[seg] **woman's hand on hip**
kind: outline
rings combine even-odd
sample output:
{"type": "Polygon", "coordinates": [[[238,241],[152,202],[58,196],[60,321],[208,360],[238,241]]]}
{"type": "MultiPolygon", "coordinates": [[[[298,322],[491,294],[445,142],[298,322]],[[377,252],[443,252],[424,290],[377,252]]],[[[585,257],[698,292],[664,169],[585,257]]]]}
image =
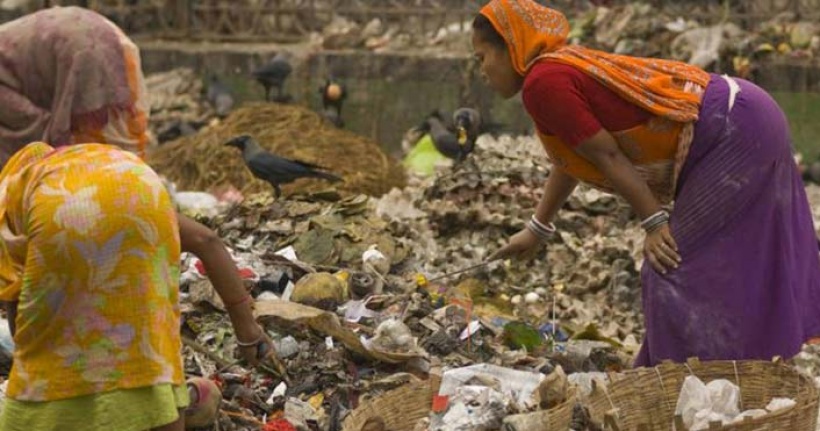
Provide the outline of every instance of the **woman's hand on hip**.
{"type": "Polygon", "coordinates": [[[492,254],[488,260],[492,260],[513,258],[520,259],[532,257],[543,243],[534,233],[527,228],[525,228],[512,236],[506,245],[492,254]]]}
{"type": "Polygon", "coordinates": [[[679,266],[681,259],[676,242],[672,236],[668,224],[664,224],[645,235],[644,250],[645,257],[658,273],[665,274],[671,269],[675,269],[679,266]]]}

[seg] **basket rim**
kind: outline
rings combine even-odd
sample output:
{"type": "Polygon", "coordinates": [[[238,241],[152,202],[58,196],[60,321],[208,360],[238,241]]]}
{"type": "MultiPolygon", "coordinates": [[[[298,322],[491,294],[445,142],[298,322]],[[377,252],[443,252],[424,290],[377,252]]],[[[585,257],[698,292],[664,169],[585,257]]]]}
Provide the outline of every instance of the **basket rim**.
{"type": "MultiPolygon", "coordinates": [[[[653,376],[660,379],[663,374],[683,372],[684,378],[691,375],[703,380],[704,372],[716,372],[720,374],[727,370],[720,370],[721,367],[730,366],[734,368],[737,381],[730,376],[710,378],[703,383],[722,378],[731,381],[742,389],[741,383],[742,377],[760,373],[751,373],[750,367],[761,367],[764,373],[768,370],[784,372],[796,377],[797,386],[796,393],[788,397],[797,402],[794,406],[766,414],[758,418],[747,419],[741,422],[724,424],[719,429],[732,430],[739,426],[748,427],[774,425],[780,420],[790,420],[789,416],[794,416],[799,421],[806,414],[816,414],[820,400],[820,391],[811,378],[778,358],[769,361],[763,360],[716,360],[702,361],[696,358],[689,358],[685,363],[666,361],[652,367],[643,367],[627,370],[621,373],[607,373],[611,384],[605,386],[602,393],[592,394],[583,401],[587,406],[600,401],[616,410],[616,420],[622,421],[619,417],[624,414],[624,408],[616,405],[615,400],[628,394],[611,395],[609,387],[616,385],[635,385],[637,380],[653,376]],[[599,400],[592,401],[595,397],[599,400]]],[[[665,387],[663,392],[668,401],[668,391],[665,387]]],[[[774,385],[776,381],[769,381],[768,386],[774,385]]],[[[665,408],[669,409],[672,405],[667,402],[665,408]]],[[[637,409],[634,405],[628,410],[637,409]]],[[[675,416],[673,408],[672,421],[675,416]]],[[[658,403],[664,402],[658,399],[658,403]]]]}

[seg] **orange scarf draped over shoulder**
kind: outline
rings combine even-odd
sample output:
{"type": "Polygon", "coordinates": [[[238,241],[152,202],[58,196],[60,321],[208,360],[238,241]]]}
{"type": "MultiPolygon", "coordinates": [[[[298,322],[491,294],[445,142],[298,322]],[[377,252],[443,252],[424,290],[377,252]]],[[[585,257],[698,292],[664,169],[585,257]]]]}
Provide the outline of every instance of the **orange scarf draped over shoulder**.
{"type": "Polygon", "coordinates": [[[701,69],[681,62],[648,58],[639,58],[613,54],[566,44],[571,25],[562,13],[529,0],[493,0],[481,9],[480,13],[489,19],[507,43],[513,66],[520,75],[525,76],[530,67],[541,59],[548,59],[573,66],[590,75],[629,101],[658,116],[682,123],[697,121],[701,98],[699,94],[687,91],[692,84],[705,88],[711,76],[701,69]]]}

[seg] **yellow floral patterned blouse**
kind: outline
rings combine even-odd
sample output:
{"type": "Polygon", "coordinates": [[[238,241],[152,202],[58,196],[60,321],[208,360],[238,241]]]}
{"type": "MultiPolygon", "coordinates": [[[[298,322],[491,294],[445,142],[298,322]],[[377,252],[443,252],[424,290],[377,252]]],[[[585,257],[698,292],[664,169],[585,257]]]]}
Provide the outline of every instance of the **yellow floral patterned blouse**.
{"type": "Polygon", "coordinates": [[[158,176],[136,156],[108,145],[90,144],[65,147],[56,150],[44,143],[33,143],[16,153],[0,171],[0,301],[19,301],[13,366],[7,396],[18,401],[51,401],[121,389],[139,388],[167,383],[179,385],[184,381],[180,350],[178,288],[180,246],[177,221],[172,203],[158,176]]]}

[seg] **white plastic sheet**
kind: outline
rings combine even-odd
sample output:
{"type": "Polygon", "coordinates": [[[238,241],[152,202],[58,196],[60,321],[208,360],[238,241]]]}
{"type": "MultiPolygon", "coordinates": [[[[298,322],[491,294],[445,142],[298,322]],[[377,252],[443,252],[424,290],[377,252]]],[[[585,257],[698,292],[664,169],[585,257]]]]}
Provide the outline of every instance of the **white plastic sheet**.
{"type": "Polygon", "coordinates": [[[450,400],[448,410],[442,418],[433,421],[432,430],[437,431],[487,431],[499,429],[505,416],[508,412],[510,404],[509,398],[494,389],[483,386],[468,386],[458,387],[450,400]]]}
{"type": "Polygon", "coordinates": [[[457,389],[473,378],[482,375],[487,376],[499,382],[499,389],[502,393],[510,396],[522,408],[535,407],[534,394],[541,382],[545,378],[544,374],[516,370],[488,364],[477,364],[472,366],[448,370],[443,373],[439,391],[439,395],[448,396],[453,396],[457,389]]]}
{"type": "Polygon", "coordinates": [[[729,381],[724,379],[715,380],[705,385],[700,379],[694,376],[687,376],[683,383],[676,408],[676,415],[680,414],[687,429],[691,431],[707,430],[710,422],[720,422],[725,425],[742,421],[746,417],[757,418],[773,412],[794,407],[797,403],[793,400],[786,398],[774,398],[764,409],[754,409],[741,412],[739,408],[741,395],[740,387],[729,381]]]}

